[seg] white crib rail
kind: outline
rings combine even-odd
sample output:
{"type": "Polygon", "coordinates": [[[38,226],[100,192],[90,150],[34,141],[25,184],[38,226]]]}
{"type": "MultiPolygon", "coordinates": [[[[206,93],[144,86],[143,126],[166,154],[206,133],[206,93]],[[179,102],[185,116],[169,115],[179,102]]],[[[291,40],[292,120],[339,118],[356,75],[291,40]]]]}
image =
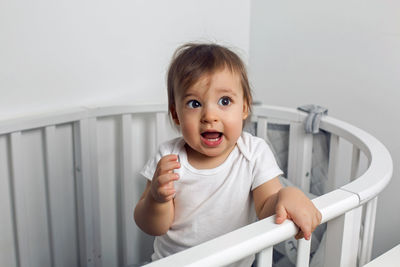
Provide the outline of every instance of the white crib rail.
{"type": "MultiPolygon", "coordinates": [[[[280,225],[274,224],[274,216],[272,216],[207,242],[179,253],[170,256],[147,265],[148,266],[220,266],[232,263],[245,257],[256,253],[265,249],[271,249],[272,246],[293,236],[297,233],[298,229],[291,221],[286,221],[280,225]]],[[[318,198],[313,201],[315,205],[319,208],[323,216],[322,222],[328,221],[342,214],[344,214],[359,204],[358,197],[352,193],[341,190],[335,190],[318,198]]],[[[269,258],[266,262],[272,262],[272,254],[268,253],[269,258]]],[[[308,266],[308,262],[302,262],[303,266],[308,266]]],[[[338,266],[333,262],[330,266],[338,266]]]]}
{"type": "MultiPolygon", "coordinates": [[[[7,145],[0,138],[0,146],[8,147],[9,158],[2,166],[6,166],[12,177],[9,181],[5,181],[6,189],[2,189],[10,208],[4,206],[10,217],[6,224],[12,223],[12,234],[6,237],[11,247],[4,251],[15,253],[6,260],[2,261],[3,253],[0,254],[0,262],[7,262],[12,266],[70,266],[75,263],[82,266],[106,266],[102,253],[102,232],[100,223],[97,154],[97,133],[96,122],[98,118],[110,116],[120,116],[121,128],[120,139],[120,172],[117,191],[117,249],[117,266],[125,266],[134,262],[132,250],[132,239],[135,233],[130,226],[133,222],[130,213],[133,205],[129,190],[133,185],[131,177],[132,165],[137,159],[132,150],[132,118],[130,114],[145,113],[155,113],[156,129],[161,129],[166,126],[163,116],[167,108],[163,105],[144,105],[100,108],[84,108],[47,116],[37,116],[0,122],[0,137],[7,135],[7,145]],[[45,246],[38,250],[33,250],[28,239],[32,236],[33,226],[26,225],[31,221],[25,199],[26,189],[23,182],[27,180],[20,163],[23,158],[21,139],[21,132],[43,128],[44,188],[45,195],[41,198],[47,206],[39,211],[45,216],[44,225],[39,227],[48,241],[41,240],[45,246]],[[58,147],[54,132],[56,125],[63,125],[71,122],[73,126],[77,214],[78,252],[74,252],[74,237],[69,236],[63,225],[73,230],[73,226],[67,225],[62,220],[74,221],[59,212],[64,199],[57,200],[57,194],[63,195],[62,181],[53,180],[59,175],[57,167],[61,159],[54,154],[58,147]],[[79,263],[72,259],[66,259],[63,252],[66,248],[71,255],[79,255],[79,263]]],[[[393,168],[390,154],[380,142],[367,133],[349,124],[330,117],[323,117],[320,128],[331,133],[331,152],[329,176],[331,180],[329,186],[331,191],[313,200],[323,217],[321,222],[328,222],[327,242],[326,246],[329,251],[325,258],[325,266],[360,266],[370,260],[377,196],[388,183],[391,177],[393,168]],[[338,188],[334,178],[337,165],[337,150],[340,139],[344,139],[353,144],[353,151],[351,169],[351,182],[338,188]],[[360,151],[366,156],[369,164],[367,170],[356,179],[360,163],[360,151]],[[358,246],[359,234],[362,235],[359,255],[351,248],[358,246]],[[362,221],[362,205],[365,206],[365,220],[362,221]],[[364,226],[360,233],[360,224],[364,226]]],[[[274,223],[274,217],[270,217],[179,253],[152,263],[148,266],[218,266],[231,263],[249,255],[259,252],[258,259],[259,266],[270,266],[272,261],[272,246],[295,235],[298,228],[289,220],[280,225],[274,223]]],[[[258,134],[266,139],[268,121],[281,121],[289,124],[291,128],[288,171],[290,179],[303,189],[308,190],[311,159],[312,137],[303,133],[301,129],[306,114],[293,109],[267,106],[255,106],[254,115],[260,126],[258,134]]],[[[308,266],[310,246],[310,242],[299,240],[297,266],[308,266]]],[[[158,130],[152,148],[167,137],[163,131],[158,130]]],[[[0,169],[0,183],[3,176],[0,169]]]]}

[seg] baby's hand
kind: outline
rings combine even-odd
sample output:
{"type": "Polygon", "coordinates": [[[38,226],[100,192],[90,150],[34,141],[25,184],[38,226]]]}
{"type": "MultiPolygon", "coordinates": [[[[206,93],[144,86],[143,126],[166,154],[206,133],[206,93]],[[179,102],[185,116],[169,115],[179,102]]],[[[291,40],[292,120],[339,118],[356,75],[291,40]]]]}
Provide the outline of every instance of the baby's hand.
{"type": "Polygon", "coordinates": [[[152,180],[151,184],[151,188],[150,190],[153,197],[155,201],[162,203],[167,202],[173,199],[175,195],[176,191],[175,191],[173,182],[179,179],[179,175],[173,172],[174,169],[180,168],[180,163],[177,161],[179,156],[172,154],[171,155],[167,155],[161,158],[157,165],[157,167],[152,180]]]}
{"type": "Polygon", "coordinates": [[[287,187],[281,189],[278,194],[278,198],[276,206],[276,223],[280,224],[286,219],[291,219],[301,230],[296,234],[295,238],[299,239],[304,237],[306,240],[310,240],[311,234],[320,223],[322,218],[321,214],[311,201],[311,200],[307,198],[302,191],[294,187],[287,187]]]}

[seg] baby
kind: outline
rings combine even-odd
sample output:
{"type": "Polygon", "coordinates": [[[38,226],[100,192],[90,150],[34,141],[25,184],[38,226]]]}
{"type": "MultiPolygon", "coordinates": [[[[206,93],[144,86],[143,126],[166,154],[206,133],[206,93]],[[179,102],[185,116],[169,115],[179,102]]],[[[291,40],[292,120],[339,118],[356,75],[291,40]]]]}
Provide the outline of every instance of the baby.
{"type": "MultiPolygon", "coordinates": [[[[309,240],[311,234],[321,221],[321,215],[310,200],[299,190],[293,187],[282,187],[278,178],[282,173],[277,164],[269,147],[264,140],[243,131],[244,122],[251,112],[252,97],[245,67],[240,58],[228,48],[215,44],[186,44],[177,49],[173,57],[168,74],[168,103],[169,113],[173,121],[180,129],[182,136],[160,145],[158,152],[155,157],[149,160],[141,172],[148,180],[147,185],[134,211],[134,217],[137,224],[144,232],[155,236],[153,260],[159,259],[214,238],[254,222],[256,218],[261,219],[276,214],[276,223],[280,224],[287,219],[291,219],[301,229],[295,237],[309,240]]],[[[249,257],[237,262],[235,266],[251,266],[254,257],[249,257]]]]}

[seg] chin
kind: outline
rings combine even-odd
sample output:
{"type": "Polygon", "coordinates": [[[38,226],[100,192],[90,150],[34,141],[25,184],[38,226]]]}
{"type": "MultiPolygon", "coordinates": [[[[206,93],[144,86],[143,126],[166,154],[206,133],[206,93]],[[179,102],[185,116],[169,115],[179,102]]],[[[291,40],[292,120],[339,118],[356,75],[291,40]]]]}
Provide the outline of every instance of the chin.
{"type": "Polygon", "coordinates": [[[208,157],[216,157],[220,155],[221,155],[221,153],[215,152],[211,152],[207,153],[204,153],[204,155],[206,155],[208,157]]]}
{"type": "Polygon", "coordinates": [[[203,150],[203,154],[209,157],[215,157],[219,156],[223,154],[225,150],[224,150],[217,148],[208,148],[203,150]]]}

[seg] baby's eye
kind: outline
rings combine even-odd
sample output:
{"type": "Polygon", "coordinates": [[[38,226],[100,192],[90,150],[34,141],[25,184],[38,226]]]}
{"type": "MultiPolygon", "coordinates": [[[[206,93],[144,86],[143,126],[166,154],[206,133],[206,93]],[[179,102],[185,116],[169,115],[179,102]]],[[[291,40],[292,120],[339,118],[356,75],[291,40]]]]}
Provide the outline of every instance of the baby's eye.
{"type": "Polygon", "coordinates": [[[227,106],[231,104],[231,99],[228,97],[223,97],[219,99],[218,104],[223,106],[227,106]]]}
{"type": "Polygon", "coordinates": [[[199,103],[197,100],[191,100],[187,102],[187,106],[190,108],[196,108],[201,107],[200,101],[199,103]]]}

